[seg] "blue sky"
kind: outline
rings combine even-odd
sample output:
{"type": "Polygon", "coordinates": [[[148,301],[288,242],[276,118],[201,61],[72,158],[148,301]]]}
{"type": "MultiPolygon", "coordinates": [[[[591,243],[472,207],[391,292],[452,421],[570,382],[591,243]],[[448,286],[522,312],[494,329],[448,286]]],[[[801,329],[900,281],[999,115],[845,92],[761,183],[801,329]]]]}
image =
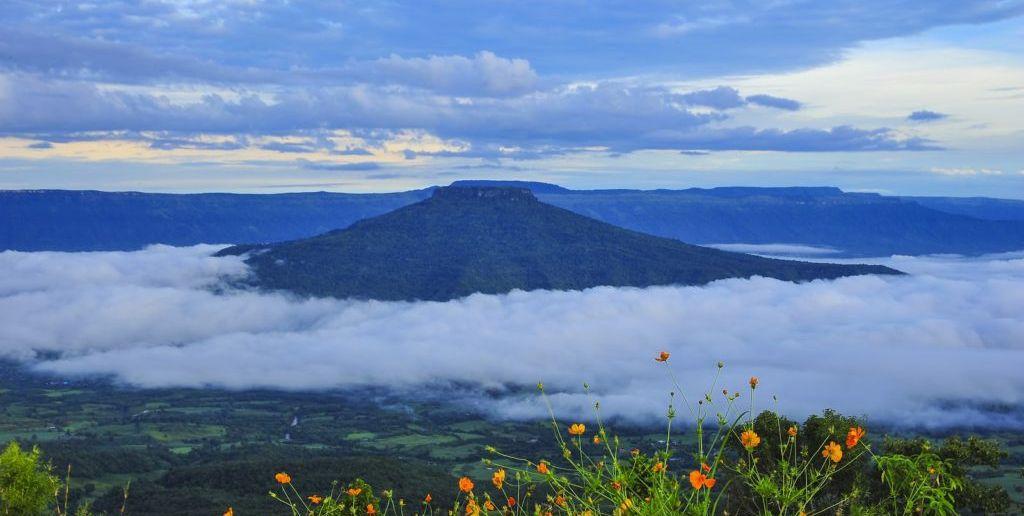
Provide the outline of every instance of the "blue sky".
{"type": "Polygon", "coordinates": [[[0,188],[80,188],[157,191],[391,191],[470,178],[512,178],[548,181],[579,188],[618,187],[649,188],[730,185],[835,185],[851,190],[906,194],[1024,196],[1024,1],[862,1],[602,2],[562,1],[329,2],[240,0],[179,0],[64,2],[8,0],[0,13],[0,188]]]}

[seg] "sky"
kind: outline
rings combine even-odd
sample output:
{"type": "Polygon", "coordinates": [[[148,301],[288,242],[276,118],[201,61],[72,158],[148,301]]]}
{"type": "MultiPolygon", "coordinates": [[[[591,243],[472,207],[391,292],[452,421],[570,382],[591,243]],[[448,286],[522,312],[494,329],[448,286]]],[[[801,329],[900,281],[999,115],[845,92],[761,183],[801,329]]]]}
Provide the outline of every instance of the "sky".
{"type": "Polygon", "coordinates": [[[298,298],[282,294],[237,290],[224,284],[250,272],[240,257],[213,257],[216,246],[177,247],[155,246],[136,252],[57,253],[0,252],[0,330],[0,359],[17,360],[36,370],[68,378],[102,375],[121,383],[144,387],[269,388],[291,390],[370,388],[410,395],[430,394],[500,418],[543,418],[547,412],[531,387],[543,381],[560,418],[588,418],[597,399],[605,416],[650,423],[665,415],[674,374],[685,397],[693,403],[710,389],[718,360],[725,362],[721,382],[710,393],[721,403],[720,388],[742,392],[750,375],[759,376],[757,408],[767,409],[777,395],[779,410],[799,419],[827,408],[868,416],[869,421],[939,428],[966,426],[1024,429],[1024,323],[1018,307],[1024,306],[1024,253],[966,259],[954,257],[895,257],[875,260],[909,273],[904,276],[861,276],[797,284],[764,278],[720,280],[701,287],[595,288],[579,291],[515,291],[502,295],[475,295],[447,302],[393,302],[298,298]],[[663,350],[672,354],[667,365],[652,360],[663,350]]]}
{"type": "Polygon", "coordinates": [[[575,188],[665,188],[731,185],[834,185],[849,190],[898,194],[1024,197],[1024,0],[777,0],[684,2],[670,1],[491,0],[411,1],[214,0],[74,1],[6,0],[0,12],[0,189],[52,188],[184,192],[396,191],[470,178],[541,180],[575,188]]]}

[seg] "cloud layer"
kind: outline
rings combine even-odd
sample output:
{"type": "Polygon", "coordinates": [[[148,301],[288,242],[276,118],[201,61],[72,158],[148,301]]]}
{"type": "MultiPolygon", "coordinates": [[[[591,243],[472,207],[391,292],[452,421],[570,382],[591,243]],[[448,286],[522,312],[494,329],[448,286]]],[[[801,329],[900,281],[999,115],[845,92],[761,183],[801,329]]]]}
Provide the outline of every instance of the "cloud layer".
{"type": "Polygon", "coordinates": [[[544,381],[562,415],[587,414],[592,401],[581,389],[588,381],[607,414],[645,421],[663,414],[671,384],[652,358],[660,349],[672,352],[671,364],[693,399],[707,385],[718,359],[726,362],[724,386],[738,390],[752,373],[762,378],[762,400],[777,393],[782,410],[798,417],[828,407],[892,421],[938,426],[966,424],[1024,427],[1024,376],[1019,375],[1024,356],[1024,257],[1017,255],[971,261],[952,258],[898,258],[884,261],[913,275],[899,278],[863,277],[795,284],[760,278],[719,281],[705,287],[666,287],[646,289],[596,288],[581,292],[517,292],[500,296],[476,296],[445,303],[396,303],[293,299],[283,295],[233,291],[214,293],[223,278],[246,274],[245,265],[234,258],[211,258],[212,247],[175,248],[159,246],[132,253],[0,253],[0,356],[25,362],[40,371],[61,375],[110,375],[122,382],[145,387],[177,386],[254,387],[310,390],[355,387],[438,391],[458,385],[463,403],[483,404],[483,391],[507,393],[480,410],[507,417],[531,417],[543,414],[535,398],[508,389],[544,381]]]}

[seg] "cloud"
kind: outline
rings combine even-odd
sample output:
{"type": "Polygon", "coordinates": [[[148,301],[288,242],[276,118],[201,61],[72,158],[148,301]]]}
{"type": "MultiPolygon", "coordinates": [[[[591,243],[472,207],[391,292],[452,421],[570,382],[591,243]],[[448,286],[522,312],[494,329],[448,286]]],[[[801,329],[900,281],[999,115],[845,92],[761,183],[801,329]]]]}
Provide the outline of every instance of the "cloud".
{"type": "Polygon", "coordinates": [[[588,381],[607,415],[643,420],[662,417],[672,386],[652,357],[664,349],[692,400],[708,385],[718,359],[727,362],[722,386],[737,390],[752,373],[762,377],[761,400],[776,393],[782,410],[797,417],[829,407],[882,420],[937,426],[972,424],[1024,428],[1024,378],[1018,372],[1024,356],[1024,320],[1016,307],[1024,306],[1024,254],[978,259],[900,257],[882,261],[912,274],[904,277],[860,277],[796,284],[760,278],[719,281],[704,287],[598,288],[580,292],[516,292],[499,296],[478,295],[445,303],[358,302],[327,299],[298,300],[284,295],[229,290],[217,295],[222,278],[246,275],[245,265],[236,258],[210,258],[213,247],[173,248],[160,246],[129,253],[0,253],[0,356],[20,360],[37,370],[59,375],[111,375],[119,381],[145,387],[181,386],[312,390],[363,387],[440,392],[457,389],[452,398],[503,417],[538,417],[544,413],[536,398],[513,387],[545,382],[562,417],[588,414],[592,399],[581,390],[588,381]],[[503,393],[496,402],[474,395],[483,388],[503,393]]]}
{"type": "Polygon", "coordinates": [[[932,167],[929,171],[936,174],[951,176],[991,176],[1002,175],[1003,171],[995,169],[963,167],[932,167]]]}
{"type": "Polygon", "coordinates": [[[791,99],[764,94],[758,94],[756,95],[747,96],[745,100],[750,103],[762,106],[791,111],[795,111],[801,109],[801,103],[791,99]]]}
{"type": "Polygon", "coordinates": [[[339,63],[368,62],[396,53],[408,58],[453,55],[471,56],[483,49],[529,61],[548,73],[606,73],[609,61],[632,66],[675,69],[689,75],[727,75],[802,68],[836,60],[846,50],[863,42],[916,34],[934,27],[992,22],[1022,14],[1024,5],[1014,0],[888,2],[881,0],[839,0],[832,2],[656,3],[639,10],[632,5],[610,2],[580,10],[576,3],[528,1],[495,4],[461,0],[449,3],[401,1],[367,6],[342,2],[293,1],[193,2],[157,0],[146,2],[73,2],[56,9],[46,3],[23,2],[0,11],[0,26],[17,28],[0,37],[0,52],[7,67],[66,77],[73,76],[113,78],[121,82],[147,82],[154,78],[230,82],[283,81],[329,75],[340,68],[339,63]]]}
{"type": "Polygon", "coordinates": [[[528,93],[536,88],[539,78],[527,60],[502,58],[489,51],[482,51],[469,58],[461,56],[430,56],[426,58],[404,58],[394,54],[371,63],[369,67],[373,77],[381,82],[411,85],[453,95],[507,96],[528,93]]]}
{"type": "Polygon", "coordinates": [[[341,163],[299,160],[299,162],[304,169],[311,170],[344,171],[362,171],[377,170],[383,167],[379,163],[373,162],[341,163]]]}
{"type": "Polygon", "coordinates": [[[949,115],[927,110],[918,110],[920,111],[915,111],[908,115],[907,120],[915,122],[931,122],[948,118],[949,115]]]}
{"type": "Polygon", "coordinates": [[[141,135],[148,132],[179,134],[199,131],[224,134],[284,134],[335,129],[360,132],[415,130],[466,142],[461,149],[434,155],[522,158],[569,153],[602,145],[617,153],[648,149],[671,150],[767,150],[805,152],[902,150],[925,150],[938,148],[923,138],[904,138],[888,128],[865,129],[850,127],[784,129],[745,127],[720,128],[714,125],[730,118],[723,110],[745,102],[735,89],[724,87],[681,94],[667,87],[622,85],[610,82],[554,88],[516,97],[479,99],[474,102],[457,102],[431,93],[364,86],[284,91],[271,98],[246,94],[233,99],[211,94],[188,102],[173,101],[165,97],[95,87],[71,82],[45,82],[31,76],[8,76],[8,95],[0,103],[0,134],[37,133],[82,134],[84,138],[95,138],[96,133],[118,131],[141,135]],[[713,107],[713,112],[688,109],[693,105],[713,107]]]}
{"type": "Polygon", "coordinates": [[[725,110],[740,107],[746,104],[745,100],[740,96],[738,91],[734,88],[724,86],[720,86],[713,89],[705,90],[699,90],[680,95],[680,98],[685,102],[692,105],[704,106],[719,110],[725,110]]]}

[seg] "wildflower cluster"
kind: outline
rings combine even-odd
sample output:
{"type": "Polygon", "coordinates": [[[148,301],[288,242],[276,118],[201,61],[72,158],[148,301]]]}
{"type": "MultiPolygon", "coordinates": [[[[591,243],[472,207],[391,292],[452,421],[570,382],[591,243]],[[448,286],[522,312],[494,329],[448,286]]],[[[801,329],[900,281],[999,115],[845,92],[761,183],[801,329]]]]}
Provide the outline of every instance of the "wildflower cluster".
{"type": "MultiPolygon", "coordinates": [[[[739,406],[740,392],[725,388],[716,396],[724,364],[719,362],[712,386],[694,403],[689,400],[668,365],[671,353],[661,352],[653,359],[665,368],[675,388],[667,408],[664,445],[649,451],[626,447],[602,422],[599,402],[595,402],[593,422],[559,423],[541,383],[537,385],[550,413],[553,434],[559,453],[551,457],[516,457],[487,446],[490,479],[463,477],[457,481],[458,494],[452,507],[436,512],[453,516],[506,515],[543,515],[613,516],[681,514],[698,515],[747,513],[793,515],[842,512],[853,507],[864,513],[915,514],[926,510],[938,514],[955,514],[952,493],[961,487],[945,473],[949,467],[931,454],[913,456],[875,456],[866,440],[867,432],[857,421],[841,419],[826,411],[825,418],[810,419],[803,428],[780,417],[776,411],[765,411],[754,419],[755,397],[761,381],[756,376],[749,379],[745,407],[739,406]],[[876,497],[871,508],[864,504],[865,496],[849,484],[849,476],[865,469],[867,456],[874,460],[889,495],[876,497]],[[684,447],[672,441],[678,403],[690,414],[695,442],[684,447]]],[[[379,500],[368,485],[359,480],[342,489],[324,494],[300,495],[287,472],[275,475],[281,490],[270,495],[285,504],[294,515],[375,515],[435,514],[430,493],[413,505],[385,490],[379,500]]]]}

